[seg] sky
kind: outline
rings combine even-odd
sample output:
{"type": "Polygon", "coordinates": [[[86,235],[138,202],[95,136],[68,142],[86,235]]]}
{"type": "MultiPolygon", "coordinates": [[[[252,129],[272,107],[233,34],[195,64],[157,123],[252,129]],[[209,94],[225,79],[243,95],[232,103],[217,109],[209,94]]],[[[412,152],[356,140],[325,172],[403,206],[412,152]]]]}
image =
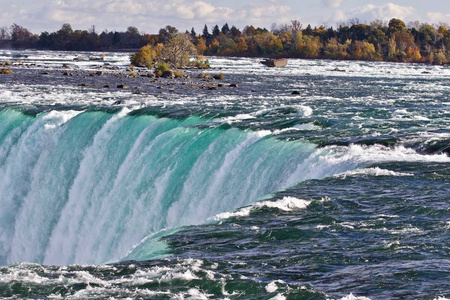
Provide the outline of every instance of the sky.
{"type": "Polygon", "coordinates": [[[191,1],[185,0],[41,0],[0,0],[0,27],[8,27],[15,23],[24,27],[37,34],[46,31],[51,32],[59,30],[64,23],[69,23],[73,29],[90,30],[94,25],[97,32],[108,31],[125,31],[130,26],[137,27],[141,33],[157,33],[159,29],[168,25],[174,26],[180,31],[190,30],[194,27],[197,33],[201,33],[205,24],[211,29],[216,23],[221,28],[223,24],[227,23],[241,29],[248,24],[269,29],[275,24],[280,25],[290,23],[292,19],[300,21],[305,28],[309,23],[313,26],[335,26],[350,19],[358,19],[366,23],[379,19],[387,21],[395,17],[402,19],[406,23],[417,20],[422,23],[439,24],[450,24],[450,1],[446,0],[336,0],[198,0],[191,1]]]}

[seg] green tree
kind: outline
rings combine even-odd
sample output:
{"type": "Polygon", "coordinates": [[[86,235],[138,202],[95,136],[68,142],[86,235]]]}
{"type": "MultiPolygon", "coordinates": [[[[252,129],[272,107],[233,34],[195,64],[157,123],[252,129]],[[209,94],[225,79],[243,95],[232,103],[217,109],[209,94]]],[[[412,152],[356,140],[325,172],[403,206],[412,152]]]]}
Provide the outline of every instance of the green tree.
{"type": "Polygon", "coordinates": [[[230,30],[229,25],[226,23],[225,23],[222,28],[221,31],[225,36],[230,30]]]}
{"type": "Polygon", "coordinates": [[[214,36],[212,37],[217,37],[221,32],[218,25],[215,25],[213,29],[212,35],[214,36]]]}
{"type": "Polygon", "coordinates": [[[202,33],[202,37],[207,41],[211,38],[211,33],[210,35],[209,30],[206,24],[205,25],[202,33]]]}
{"type": "Polygon", "coordinates": [[[402,20],[394,18],[389,21],[388,28],[389,34],[392,34],[396,32],[402,31],[406,31],[407,29],[405,24],[402,20]]]}

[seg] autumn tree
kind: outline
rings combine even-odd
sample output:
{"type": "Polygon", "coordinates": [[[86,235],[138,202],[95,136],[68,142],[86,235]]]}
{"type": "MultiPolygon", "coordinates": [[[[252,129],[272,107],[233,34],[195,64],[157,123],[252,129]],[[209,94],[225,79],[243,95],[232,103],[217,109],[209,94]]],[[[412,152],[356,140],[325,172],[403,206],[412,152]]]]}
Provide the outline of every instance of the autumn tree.
{"type": "Polygon", "coordinates": [[[347,51],[348,47],[346,44],[342,44],[338,42],[336,38],[331,38],[326,44],[324,50],[325,57],[332,59],[346,59],[348,55],[347,51]]]}
{"type": "Polygon", "coordinates": [[[159,39],[160,43],[165,43],[169,41],[172,37],[174,35],[178,34],[178,29],[172,26],[168,25],[165,27],[160,29],[159,32],[159,39]]]}
{"type": "Polygon", "coordinates": [[[296,20],[291,20],[291,23],[289,27],[290,31],[295,34],[297,32],[301,30],[303,25],[300,21],[296,20]]]}
{"type": "Polygon", "coordinates": [[[162,51],[164,47],[162,44],[157,44],[156,47],[150,46],[152,45],[147,45],[141,48],[140,49],[137,53],[131,55],[130,59],[132,64],[136,66],[144,67],[153,68],[161,57],[162,51]]]}
{"type": "Polygon", "coordinates": [[[405,31],[398,31],[394,33],[393,32],[392,37],[395,38],[396,44],[396,48],[397,50],[401,56],[406,56],[406,50],[411,47],[412,49],[414,46],[414,37],[409,32],[405,31]]]}
{"type": "Polygon", "coordinates": [[[9,34],[9,31],[7,27],[0,27],[0,40],[9,40],[11,38],[9,34]]]}
{"type": "Polygon", "coordinates": [[[206,42],[204,38],[200,38],[199,37],[198,42],[196,46],[197,50],[200,55],[203,55],[207,48],[206,42]]]}
{"type": "Polygon", "coordinates": [[[373,44],[366,41],[355,41],[353,47],[352,51],[353,50],[351,54],[353,59],[362,60],[374,61],[379,60],[381,59],[381,55],[377,52],[374,45],[373,44]]]}
{"type": "Polygon", "coordinates": [[[295,40],[295,47],[296,53],[298,53],[300,57],[309,58],[315,58],[318,56],[320,47],[319,42],[320,44],[319,37],[316,37],[308,35],[303,35],[302,31],[298,31],[295,40]]]}
{"type": "Polygon", "coordinates": [[[388,52],[387,56],[388,60],[392,61],[396,61],[397,59],[397,44],[395,38],[396,37],[391,37],[388,41],[388,52]]]}
{"type": "Polygon", "coordinates": [[[219,53],[220,44],[218,40],[217,39],[213,39],[210,44],[208,48],[209,48],[209,53],[214,55],[219,53]]]}
{"type": "Polygon", "coordinates": [[[243,53],[247,52],[248,48],[248,46],[244,38],[243,37],[239,37],[238,40],[237,45],[237,49],[238,53],[242,54],[243,53]]]}
{"type": "Polygon", "coordinates": [[[165,60],[176,68],[182,68],[188,65],[189,61],[189,56],[197,53],[196,48],[193,44],[190,39],[190,34],[185,34],[177,33],[179,34],[172,35],[169,41],[165,45],[162,51],[162,56],[165,60]]]}
{"type": "Polygon", "coordinates": [[[11,39],[15,47],[26,47],[30,46],[31,38],[33,35],[29,30],[21,26],[14,23],[11,27],[10,31],[11,33],[11,39]]]}

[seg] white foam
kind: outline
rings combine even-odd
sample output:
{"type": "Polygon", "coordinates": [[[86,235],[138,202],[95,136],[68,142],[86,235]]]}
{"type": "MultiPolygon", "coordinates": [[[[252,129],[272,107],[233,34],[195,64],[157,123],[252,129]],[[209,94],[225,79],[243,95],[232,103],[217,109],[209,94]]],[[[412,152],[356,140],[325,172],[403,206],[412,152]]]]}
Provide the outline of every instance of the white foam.
{"type": "Polygon", "coordinates": [[[286,285],[286,283],[284,281],[280,280],[277,280],[270,282],[265,288],[268,293],[273,293],[277,291],[278,289],[278,284],[286,285]]]}
{"type": "Polygon", "coordinates": [[[227,212],[216,215],[210,220],[220,221],[218,220],[227,219],[233,217],[245,217],[250,215],[254,211],[263,208],[276,208],[282,211],[291,211],[295,210],[306,209],[308,205],[310,205],[312,201],[303,200],[292,197],[284,197],[283,199],[275,201],[266,201],[258,202],[250,206],[242,208],[235,212],[227,212]]]}
{"type": "Polygon", "coordinates": [[[278,294],[274,297],[270,298],[270,300],[285,300],[287,299],[286,296],[285,296],[282,294],[278,294]]]}
{"type": "Polygon", "coordinates": [[[351,294],[345,297],[341,298],[341,300],[371,300],[370,298],[362,296],[356,296],[351,293],[351,294]]]}
{"type": "Polygon", "coordinates": [[[352,176],[364,175],[369,176],[390,176],[394,177],[405,176],[414,176],[413,174],[402,172],[397,172],[385,169],[382,169],[378,167],[373,167],[375,168],[365,168],[356,170],[348,171],[344,173],[336,175],[337,176],[341,177],[352,176]]]}

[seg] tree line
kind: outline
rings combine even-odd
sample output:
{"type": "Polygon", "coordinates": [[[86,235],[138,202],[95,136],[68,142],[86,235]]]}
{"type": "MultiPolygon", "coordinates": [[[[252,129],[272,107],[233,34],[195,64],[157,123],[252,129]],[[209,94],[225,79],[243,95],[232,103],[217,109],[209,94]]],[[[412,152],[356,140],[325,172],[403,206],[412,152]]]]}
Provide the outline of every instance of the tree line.
{"type": "Polygon", "coordinates": [[[180,32],[172,25],[160,29],[158,34],[141,34],[136,27],[128,27],[126,32],[104,32],[97,34],[94,27],[90,30],[73,30],[70,24],[64,24],[58,31],[50,33],[46,32],[36,35],[20,25],[14,24],[10,27],[0,27],[0,41],[8,41],[13,48],[28,48],[58,50],[97,51],[108,51],[138,49],[145,46],[152,47],[155,51],[170,42],[174,36],[182,35],[194,45],[197,52],[202,55],[305,58],[313,59],[318,58],[329,59],[410,62],[424,62],[438,64],[444,64],[450,61],[450,29],[445,25],[435,26],[415,21],[406,25],[402,20],[394,18],[388,22],[376,21],[366,24],[356,19],[340,24],[337,28],[321,26],[313,28],[310,24],[305,27],[297,19],[288,24],[272,25],[271,29],[247,26],[241,30],[225,23],[221,28],[217,24],[210,30],[206,24],[200,34],[193,27],[190,31],[180,32]]]}

